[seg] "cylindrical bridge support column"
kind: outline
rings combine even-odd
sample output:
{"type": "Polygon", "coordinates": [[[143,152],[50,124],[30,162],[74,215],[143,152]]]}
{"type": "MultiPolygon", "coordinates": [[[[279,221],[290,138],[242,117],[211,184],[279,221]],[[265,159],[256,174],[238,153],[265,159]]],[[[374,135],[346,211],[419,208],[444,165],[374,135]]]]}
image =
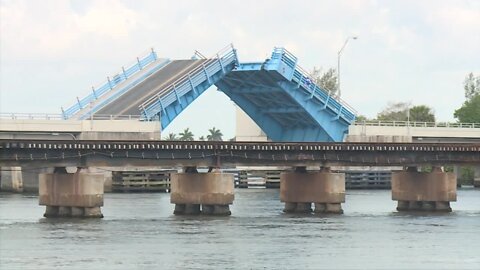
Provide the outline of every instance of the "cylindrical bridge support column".
{"type": "Polygon", "coordinates": [[[314,213],[344,213],[340,204],[345,202],[345,175],[342,173],[332,173],[328,168],[324,168],[320,171],[306,171],[305,167],[298,167],[292,172],[285,172],[280,175],[280,200],[285,203],[284,213],[308,213],[312,212],[312,202],[315,206],[314,213]]]}
{"type": "Polygon", "coordinates": [[[451,201],[456,201],[456,177],[454,173],[448,173],[443,171],[440,167],[433,167],[432,172],[418,172],[416,167],[409,167],[404,171],[392,172],[392,199],[398,201],[397,211],[441,211],[448,212],[452,211],[450,204],[451,201]]]}
{"type": "Polygon", "coordinates": [[[48,218],[53,217],[84,217],[103,218],[100,207],[103,206],[104,182],[102,173],[88,173],[79,168],[76,173],[67,173],[66,168],[55,168],[54,173],[43,173],[39,174],[39,204],[47,206],[44,216],[48,218]]]}
{"type": "Polygon", "coordinates": [[[171,175],[171,203],[175,204],[174,214],[179,215],[185,214],[186,215],[204,214],[209,215],[231,215],[229,205],[233,203],[234,197],[234,175],[217,171],[206,173],[199,173],[194,170],[186,170],[186,173],[177,173],[171,175]]]}

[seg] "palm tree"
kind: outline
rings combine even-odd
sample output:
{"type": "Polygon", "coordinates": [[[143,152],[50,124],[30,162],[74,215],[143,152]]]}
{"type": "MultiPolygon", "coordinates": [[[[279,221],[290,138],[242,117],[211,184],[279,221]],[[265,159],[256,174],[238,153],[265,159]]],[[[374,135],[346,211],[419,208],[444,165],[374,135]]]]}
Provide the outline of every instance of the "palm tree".
{"type": "Polygon", "coordinates": [[[193,141],[194,139],[194,134],[188,129],[190,128],[186,128],[183,132],[179,133],[179,137],[180,136],[179,140],[184,141],[193,141]]]}
{"type": "Polygon", "coordinates": [[[164,137],[164,140],[171,141],[179,140],[178,139],[178,138],[175,133],[169,133],[168,136],[164,137]]]}
{"type": "Polygon", "coordinates": [[[214,128],[207,130],[211,133],[208,135],[207,136],[207,140],[210,141],[223,141],[222,137],[223,135],[220,130],[213,127],[214,128]]]}
{"type": "Polygon", "coordinates": [[[204,136],[200,136],[202,137],[199,137],[200,142],[201,141],[205,141],[206,140],[204,136]]]}

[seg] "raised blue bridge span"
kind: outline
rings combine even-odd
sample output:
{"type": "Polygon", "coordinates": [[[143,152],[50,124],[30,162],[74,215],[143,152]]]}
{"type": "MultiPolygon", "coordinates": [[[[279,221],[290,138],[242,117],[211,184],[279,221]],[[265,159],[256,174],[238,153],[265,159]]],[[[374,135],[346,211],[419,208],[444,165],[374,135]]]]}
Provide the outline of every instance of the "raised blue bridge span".
{"type": "Polygon", "coordinates": [[[355,120],[355,110],[341,100],[315,84],[309,74],[297,64],[297,58],[284,48],[274,48],[271,57],[265,61],[244,63],[239,61],[236,50],[232,44],[211,57],[205,57],[197,52],[191,60],[174,60],[158,58],[153,49],[147,56],[140,58],[132,65],[124,68],[98,88],[92,88],[92,93],[83,99],[77,98],[77,102],[72,106],[62,110],[64,119],[87,119],[93,115],[110,115],[114,118],[123,115],[141,115],[141,119],[147,121],[161,121],[162,128],[166,128],[179,114],[207,89],[213,85],[223,92],[255,121],[271,140],[282,142],[292,141],[303,142],[314,141],[335,142],[342,141],[348,130],[348,126],[355,120]]]}

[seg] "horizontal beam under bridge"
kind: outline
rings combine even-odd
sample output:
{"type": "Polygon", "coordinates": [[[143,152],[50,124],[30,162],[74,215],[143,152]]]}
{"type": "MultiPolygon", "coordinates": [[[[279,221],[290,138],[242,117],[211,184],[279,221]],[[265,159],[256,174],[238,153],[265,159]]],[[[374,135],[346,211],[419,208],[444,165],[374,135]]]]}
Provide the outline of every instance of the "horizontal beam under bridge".
{"type": "Polygon", "coordinates": [[[441,166],[446,165],[480,165],[480,144],[476,143],[437,144],[431,143],[325,143],[321,142],[309,143],[241,142],[167,141],[138,141],[134,142],[120,141],[51,141],[29,140],[0,140],[0,166],[77,166],[81,167],[96,166],[206,166],[215,167],[235,165],[279,166],[332,166],[336,165],[351,166],[408,166],[431,165],[441,166]]]}

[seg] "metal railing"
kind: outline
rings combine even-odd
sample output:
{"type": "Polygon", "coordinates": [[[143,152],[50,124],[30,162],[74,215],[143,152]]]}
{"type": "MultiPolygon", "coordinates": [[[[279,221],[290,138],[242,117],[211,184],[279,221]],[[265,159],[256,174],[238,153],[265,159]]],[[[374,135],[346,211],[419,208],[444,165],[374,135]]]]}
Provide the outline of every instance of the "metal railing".
{"type": "MultiPolygon", "coordinates": [[[[62,114],[37,113],[0,113],[0,119],[9,120],[66,120],[62,114]]],[[[138,115],[94,115],[84,120],[140,120],[142,116],[138,115]]]]}
{"type": "Polygon", "coordinates": [[[316,81],[311,74],[299,65],[297,63],[297,58],[290,52],[284,48],[279,47],[275,47],[272,55],[272,59],[280,59],[294,70],[293,79],[298,84],[311,91],[312,95],[316,94],[320,99],[333,109],[350,121],[354,121],[357,111],[350,105],[339,97],[335,95],[328,89],[323,89],[319,87],[316,83],[316,81]]]}
{"type": "Polygon", "coordinates": [[[285,63],[290,67],[293,69],[297,66],[297,63],[298,59],[290,52],[284,48],[282,47],[274,47],[274,48],[271,59],[274,60],[280,60],[285,63]]]}
{"type": "Polygon", "coordinates": [[[159,90],[157,94],[151,97],[140,105],[139,104],[139,109],[143,112],[146,119],[149,119],[163,110],[175,100],[170,100],[163,104],[161,99],[174,92],[178,99],[181,94],[186,91],[195,90],[196,86],[206,80],[210,80],[210,78],[214,73],[218,72],[218,67],[221,70],[232,61],[237,61],[236,51],[232,43],[218,52],[212,57],[205,59],[206,61],[189,72],[166,87],[159,90]]]}
{"type": "Polygon", "coordinates": [[[121,83],[125,81],[158,59],[155,51],[152,48],[151,51],[145,56],[141,58],[137,57],[137,61],[126,68],[122,67],[122,71],[116,74],[111,78],[107,76],[107,80],[103,82],[97,87],[92,87],[92,92],[88,95],[81,99],[77,97],[77,102],[73,105],[66,109],[61,108],[64,120],[69,118],[79,111],[87,106],[92,102],[98,99],[121,83]]]}
{"type": "Polygon", "coordinates": [[[462,123],[440,122],[426,122],[404,121],[380,121],[370,120],[368,121],[355,121],[352,125],[363,126],[375,126],[398,127],[429,127],[450,128],[480,128],[480,123],[462,123]]]}

